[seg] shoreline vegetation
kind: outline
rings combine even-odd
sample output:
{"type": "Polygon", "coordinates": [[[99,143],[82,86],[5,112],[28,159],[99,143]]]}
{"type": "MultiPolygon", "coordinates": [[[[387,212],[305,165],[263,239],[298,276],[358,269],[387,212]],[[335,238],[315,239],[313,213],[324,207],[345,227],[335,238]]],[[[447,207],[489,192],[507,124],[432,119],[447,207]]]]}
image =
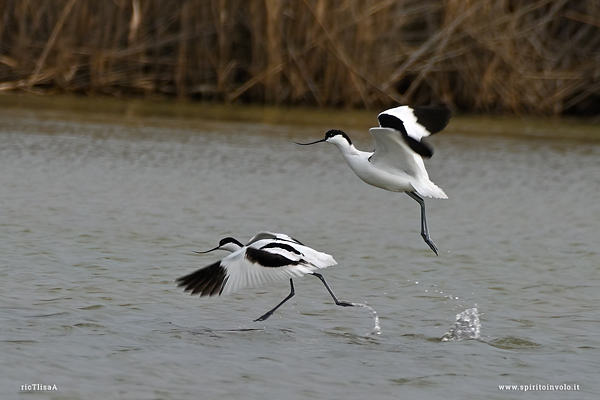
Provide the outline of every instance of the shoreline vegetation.
{"type": "MultiPolygon", "coordinates": [[[[67,121],[116,125],[135,126],[143,131],[145,127],[156,127],[191,130],[205,129],[213,121],[226,121],[232,124],[232,131],[238,125],[247,123],[308,128],[307,132],[314,130],[316,136],[321,137],[327,129],[337,128],[350,132],[359,142],[372,143],[367,129],[377,125],[376,113],[383,110],[347,109],[337,109],[307,106],[273,106],[254,104],[234,104],[199,102],[154,97],[149,99],[142,98],[98,96],[80,96],[69,94],[54,94],[49,96],[12,91],[0,93],[0,117],[5,123],[12,118],[33,118],[54,121],[67,121]]],[[[516,137],[531,140],[577,141],[587,143],[600,143],[598,124],[586,119],[571,117],[517,116],[505,115],[490,116],[456,113],[444,130],[444,134],[453,134],[498,137],[516,137]]],[[[286,135],[285,131],[277,130],[278,134],[286,135]]],[[[273,132],[268,129],[264,132],[273,132]]]]}
{"type": "Polygon", "coordinates": [[[116,0],[99,2],[95,0],[0,0],[0,91],[23,91],[47,94],[62,93],[150,98],[165,97],[221,103],[380,109],[399,104],[444,104],[459,111],[492,114],[543,115],[582,115],[600,118],[600,2],[591,0],[254,0],[193,0],[171,1],[147,0],[116,0]]]}

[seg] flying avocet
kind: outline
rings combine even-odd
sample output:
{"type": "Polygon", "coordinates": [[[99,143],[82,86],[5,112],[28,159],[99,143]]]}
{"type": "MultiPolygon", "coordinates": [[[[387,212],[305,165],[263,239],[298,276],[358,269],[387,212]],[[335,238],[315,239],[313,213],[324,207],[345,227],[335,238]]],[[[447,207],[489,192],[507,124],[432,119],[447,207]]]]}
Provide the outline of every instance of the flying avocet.
{"type": "Polygon", "coordinates": [[[324,139],[309,143],[296,143],[302,145],[310,145],[322,142],[328,142],[336,145],[351,168],[359,178],[370,185],[394,192],[405,192],[421,206],[421,236],[433,251],[438,254],[436,246],[429,236],[426,218],[424,199],[420,196],[447,199],[445,192],[430,180],[422,158],[430,158],[433,154],[433,148],[421,139],[443,130],[449,122],[452,113],[446,108],[417,107],[401,106],[379,113],[378,118],[380,126],[369,130],[375,141],[375,152],[368,152],[357,150],[348,136],[342,130],[332,129],[327,132],[324,139]]]}
{"type": "Polygon", "coordinates": [[[256,235],[245,245],[233,238],[229,237],[222,239],[217,247],[207,251],[197,253],[207,253],[219,249],[228,251],[232,253],[223,259],[183,277],[176,279],[177,284],[193,295],[207,296],[224,295],[236,292],[244,288],[259,286],[289,279],[291,290],[289,295],[275,307],[254,321],[264,321],[295,294],[293,278],[301,277],[305,274],[310,274],[320,279],[338,306],[350,307],[356,304],[338,300],[322,275],[314,271],[338,264],[331,255],[319,252],[284,234],[268,232],[261,232],[256,235]]]}

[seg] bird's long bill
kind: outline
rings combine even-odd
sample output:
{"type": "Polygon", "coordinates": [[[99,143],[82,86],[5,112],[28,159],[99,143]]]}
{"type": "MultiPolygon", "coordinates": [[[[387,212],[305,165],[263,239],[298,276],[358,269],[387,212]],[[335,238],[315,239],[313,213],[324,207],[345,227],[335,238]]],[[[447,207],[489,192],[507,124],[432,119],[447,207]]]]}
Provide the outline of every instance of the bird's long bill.
{"type": "Polygon", "coordinates": [[[326,140],[327,139],[322,139],[314,142],[308,143],[303,143],[293,142],[299,145],[310,145],[322,142],[325,142],[326,140]]]}
{"type": "Polygon", "coordinates": [[[199,254],[204,254],[220,249],[220,246],[218,246],[216,247],[206,251],[194,251],[194,253],[199,254]]]}

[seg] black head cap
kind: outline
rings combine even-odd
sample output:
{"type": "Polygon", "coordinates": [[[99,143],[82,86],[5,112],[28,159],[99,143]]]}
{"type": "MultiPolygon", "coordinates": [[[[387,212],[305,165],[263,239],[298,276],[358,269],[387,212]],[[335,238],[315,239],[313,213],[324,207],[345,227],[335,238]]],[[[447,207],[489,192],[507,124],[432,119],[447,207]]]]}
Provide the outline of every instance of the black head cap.
{"type": "Polygon", "coordinates": [[[237,245],[241,247],[244,245],[234,238],[230,237],[226,237],[226,238],[221,239],[219,243],[219,247],[221,247],[229,243],[232,243],[237,245]]]}
{"type": "Polygon", "coordinates": [[[336,129],[332,129],[328,131],[327,131],[325,136],[325,140],[335,136],[340,135],[346,139],[349,144],[353,144],[352,143],[350,139],[343,131],[336,129]]]}

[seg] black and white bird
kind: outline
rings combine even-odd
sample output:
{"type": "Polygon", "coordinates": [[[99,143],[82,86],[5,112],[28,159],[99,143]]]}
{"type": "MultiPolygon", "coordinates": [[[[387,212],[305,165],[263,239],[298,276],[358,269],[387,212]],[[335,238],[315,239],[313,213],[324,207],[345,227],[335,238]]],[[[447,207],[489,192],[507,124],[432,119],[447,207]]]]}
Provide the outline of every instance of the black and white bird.
{"type": "Polygon", "coordinates": [[[324,139],[309,143],[296,143],[302,145],[310,145],[322,142],[328,142],[336,145],[351,168],[361,180],[373,186],[394,192],[405,192],[421,206],[421,236],[437,256],[437,247],[431,239],[428,231],[423,197],[447,199],[445,192],[430,180],[422,158],[430,158],[433,154],[433,148],[422,140],[444,129],[447,125],[451,116],[450,110],[442,108],[400,106],[383,112],[378,115],[379,126],[369,130],[375,141],[375,150],[371,152],[357,150],[348,136],[342,130],[332,129],[327,132],[324,139]]]}
{"type": "Polygon", "coordinates": [[[347,307],[355,304],[338,300],[323,277],[315,271],[338,264],[331,255],[317,251],[284,234],[265,232],[257,233],[245,246],[234,238],[229,237],[222,239],[217,247],[207,251],[197,253],[207,253],[219,249],[231,252],[228,256],[210,265],[185,276],[176,279],[177,285],[193,295],[208,296],[224,295],[236,292],[244,288],[270,284],[289,279],[291,290],[289,295],[275,307],[254,321],[264,321],[295,294],[293,280],[307,274],[313,275],[321,280],[337,305],[347,307]]]}

